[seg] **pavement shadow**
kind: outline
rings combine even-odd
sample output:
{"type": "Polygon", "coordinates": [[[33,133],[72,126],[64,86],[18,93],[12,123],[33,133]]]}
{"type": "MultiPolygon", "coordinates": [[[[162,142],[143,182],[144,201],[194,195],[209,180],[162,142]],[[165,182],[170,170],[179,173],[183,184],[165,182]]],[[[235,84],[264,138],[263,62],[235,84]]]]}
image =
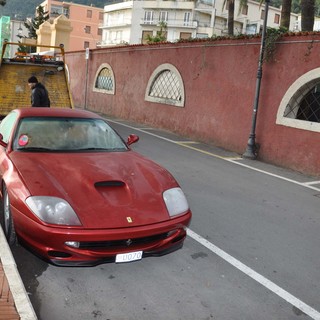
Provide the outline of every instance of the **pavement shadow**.
{"type": "Polygon", "coordinates": [[[40,306],[41,302],[37,293],[37,289],[39,285],[37,278],[42,275],[42,273],[46,271],[49,265],[48,263],[37,256],[30,251],[25,247],[21,245],[11,246],[11,250],[17,266],[17,268],[33,307],[36,313],[38,313],[37,310],[40,310],[40,306]]]}

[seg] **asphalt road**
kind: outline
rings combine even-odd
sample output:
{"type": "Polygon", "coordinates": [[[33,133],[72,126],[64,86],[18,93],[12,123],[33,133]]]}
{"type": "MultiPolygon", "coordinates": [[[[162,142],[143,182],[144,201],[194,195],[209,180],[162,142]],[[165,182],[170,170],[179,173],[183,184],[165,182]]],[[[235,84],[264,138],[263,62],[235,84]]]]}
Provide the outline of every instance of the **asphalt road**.
{"type": "Polygon", "coordinates": [[[291,320],[320,319],[320,259],[320,214],[319,210],[320,194],[320,183],[317,179],[255,161],[240,159],[237,155],[176,136],[170,133],[134,124],[112,120],[112,124],[124,138],[133,132],[140,136],[140,140],[133,149],[151,158],[168,169],[176,178],[185,192],[193,212],[193,218],[184,247],[180,250],[162,257],[148,258],[130,264],[105,264],[89,268],[68,268],[52,266],[39,259],[21,246],[12,249],[20,273],[38,318],[42,320],[87,320],[91,319],[116,320],[202,320],[206,319],[225,320],[291,320]]]}

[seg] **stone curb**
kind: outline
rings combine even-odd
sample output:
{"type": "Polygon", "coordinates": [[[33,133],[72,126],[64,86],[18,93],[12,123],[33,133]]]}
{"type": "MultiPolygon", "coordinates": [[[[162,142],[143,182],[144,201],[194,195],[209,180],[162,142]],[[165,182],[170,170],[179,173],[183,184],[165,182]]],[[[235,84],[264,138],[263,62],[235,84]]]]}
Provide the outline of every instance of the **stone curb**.
{"type": "Polygon", "coordinates": [[[3,231],[0,226],[0,263],[2,264],[5,275],[9,284],[9,287],[17,310],[21,320],[37,320],[37,317],[31,303],[17,268],[16,264],[9,246],[7,242],[3,231]]]}

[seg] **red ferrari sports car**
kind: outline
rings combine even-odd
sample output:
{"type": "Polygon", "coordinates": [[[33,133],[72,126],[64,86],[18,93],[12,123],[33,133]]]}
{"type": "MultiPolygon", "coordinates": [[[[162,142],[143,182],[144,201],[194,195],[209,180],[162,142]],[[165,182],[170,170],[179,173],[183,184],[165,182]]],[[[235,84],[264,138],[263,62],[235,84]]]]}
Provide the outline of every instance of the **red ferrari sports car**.
{"type": "Polygon", "coordinates": [[[129,145],[139,140],[138,136],[131,134],[126,142],[109,126],[105,119],[96,114],[82,110],[43,108],[25,108],[12,111],[0,122],[0,169],[2,205],[0,211],[1,223],[9,244],[13,245],[19,240],[45,259],[56,265],[88,266],[106,262],[130,262],[149,256],[160,256],[182,247],[192,215],[185,196],[178,183],[167,170],[130,149],[129,145]]]}

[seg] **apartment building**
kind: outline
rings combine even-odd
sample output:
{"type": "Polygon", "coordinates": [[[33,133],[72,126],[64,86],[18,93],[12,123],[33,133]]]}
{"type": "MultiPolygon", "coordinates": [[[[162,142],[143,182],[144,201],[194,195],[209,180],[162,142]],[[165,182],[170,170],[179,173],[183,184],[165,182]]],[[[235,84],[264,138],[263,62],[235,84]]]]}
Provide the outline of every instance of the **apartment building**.
{"type": "MultiPolygon", "coordinates": [[[[117,45],[125,43],[131,44],[146,43],[148,35],[155,36],[160,29],[160,22],[165,22],[166,26],[166,33],[167,41],[173,41],[186,38],[205,38],[215,36],[227,35],[227,23],[228,13],[223,0],[174,1],[160,0],[133,0],[110,4],[104,7],[104,19],[101,25],[102,35],[101,47],[108,46],[117,45]]],[[[257,33],[262,29],[264,16],[264,6],[254,1],[248,0],[247,5],[239,10],[239,1],[235,2],[234,34],[253,34],[257,33]]],[[[278,28],[280,24],[281,9],[269,6],[267,27],[278,28]]],[[[291,13],[290,30],[296,30],[298,16],[291,13]]]]}
{"type": "Polygon", "coordinates": [[[46,0],[40,4],[44,9],[44,10],[49,12],[50,20],[52,20],[62,15],[69,19],[72,30],[70,34],[69,51],[75,51],[87,48],[93,49],[97,47],[97,44],[101,42],[102,30],[99,26],[103,20],[103,8],[99,8],[91,6],[87,6],[71,2],[67,2],[55,0],[46,0]]]}

